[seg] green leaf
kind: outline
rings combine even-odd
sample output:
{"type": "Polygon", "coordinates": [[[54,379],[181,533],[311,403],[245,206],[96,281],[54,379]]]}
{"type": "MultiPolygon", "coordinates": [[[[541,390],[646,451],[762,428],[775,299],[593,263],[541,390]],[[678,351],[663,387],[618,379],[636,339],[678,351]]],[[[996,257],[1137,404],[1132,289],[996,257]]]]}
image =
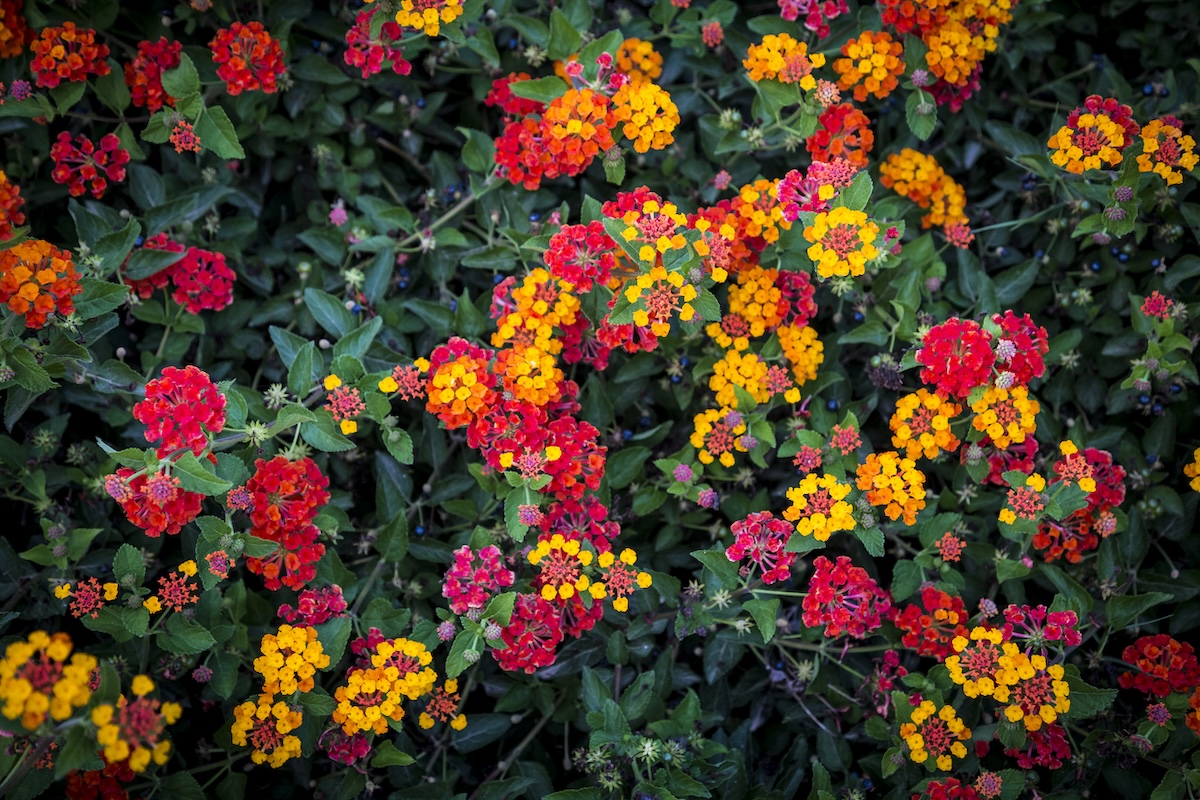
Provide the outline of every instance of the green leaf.
{"type": "Polygon", "coordinates": [[[692,556],[716,575],[725,588],[732,588],[738,584],[738,566],[731,562],[723,550],[697,550],[690,552],[692,556]]]}
{"type": "Polygon", "coordinates": [[[112,283],[89,277],[80,278],[79,283],[82,289],[81,299],[75,305],[77,318],[81,320],[89,320],[122,306],[128,299],[130,295],[129,285],[112,283]]]}
{"type": "Polygon", "coordinates": [[[136,548],[129,544],[122,544],[115,555],[113,563],[113,576],[121,585],[127,588],[137,588],[141,586],[145,578],[146,566],[140,551],[136,548]]]}
{"type": "Polygon", "coordinates": [[[456,128],[467,140],[462,149],[462,161],[472,172],[488,175],[495,167],[495,146],[492,138],[480,130],[463,127],[456,128]]]}
{"type": "Polygon", "coordinates": [[[386,448],[391,456],[402,464],[409,465],[413,464],[414,451],[412,439],[408,432],[400,428],[386,428],[381,428],[381,434],[386,448]]]}
{"type": "Polygon", "coordinates": [[[1117,689],[1101,689],[1091,686],[1084,681],[1080,675],[1078,667],[1069,664],[1064,667],[1064,676],[1069,688],[1070,709],[1067,713],[1072,720],[1087,718],[1094,716],[1107,709],[1113,702],[1117,695],[1117,689]]]}
{"type": "MultiPolygon", "coordinates": [[[[316,320],[327,332],[339,338],[347,335],[355,326],[355,321],[353,316],[345,306],[345,302],[324,291],[310,287],[305,290],[305,304],[316,320]]],[[[303,234],[297,238],[304,240],[303,234]]]]}
{"type": "Polygon", "coordinates": [[[549,29],[548,58],[555,60],[562,60],[577,52],[582,44],[582,37],[580,33],[571,23],[565,14],[558,8],[554,8],[550,13],[549,29]]]}
{"type": "Polygon", "coordinates": [[[407,766],[415,763],[415,758],[397,749],[391,740],[385,740],[376,747],[376,753],[370,764],[375,768],[383,768],[391,766],[407,766]]]}
{"type": "Polygon", "coordinates": [[[83,82],[73,82],[60,85],[50,90],[50,95],[58,112],[62,114],[67,112],[81,100],[85,92],[87,84],[83,82]]]}
{"type": "Polygon", "coordinates": [[[287,379],[288,390],[296,397],[302,399],[307,397],[314,387],[314,371],[318,364],[323,366],[324,362],[314,342],[305,342],[295,354],[288,370],[287,379]]]}
{"type": "Polygon", "coordinates": [[[752,616],[765,644],[769,642],[775,634],[780,603],[778,597],[767,600],[757,599],[746,601],[743,605],[746,610],[752,616]]]}
{"type": "Polygon", "coordinates": [[[182,487],[185,491],[195,492],[209,496],[224,494],[232,488],[232,484],[216,476],[214,465],[206,459],[202,463],[192,452],[188,451],[178,457],[172,464],[172,475],[179,479],[182,487]]]}
{"type": "Polygon", "coordinates": [[[457,634],[446,659],[446,677],[452,679],[458,677],[470,665],[465,656],[468,651],[479,651],[480,636],[463,629],[457,634]]]}
{"type": "Polygon", "coordinates": [[[626,175],[626,163],[623,153],[613,160],[605,156],[601,158],[607,182],[619,186],[624,182],[626,175]]]}
{"type": "Polygon", "coordinates": [[[882,557],[884,554],[884,536],[882,530],[877,526],[868,529],[860,525],[855,527],[854,534],[864,546],[870,555],[874,557],[882,557]]]}
{"type": "Polygon", "coordinates": [[[204,109],[194,123],[194,134],[199,137],[202,148],[213,152],[222,159],[245,159],[245,153],[232,122],[222,107],[212,106],[204,109]]]}
{"type": "Polygon", "coordinates": [[[635,446],[622,449],[614,454],[610,452],[605,468],[605,473],[610,489],[620,489],[626,487],[641,473],[645,464],[650,458],[651,452],[647,447],[635,446]]]}
{"type": "Polygon", "coordinates": [[[105,274],[116,271],[125,260],[132,250],[141,231],[141,226],[135,219],[131,219],[121,230],[105,234],[100,237],[93,247],[94,253],[100,260],[100,271],[105,274]]]}
{"type": "Polygon", "coordinates": [[[843,206],[855,210],[863,210],[870,200],[873,189],[873,183],[867,171],[863,170],[857,174],[850,185],[839,192],[834,204],[836,206],[843,206]]]}
{"type": "Polygon", "coordinates": [[[141,280],[156,274],[178,262],[186,255],[186,251],[175,252],[159,249],[139,248],[131,253],[128,261],[122,270],[124,277],[134,280],[141,280]]]}
{"type": "Polygon", "coordinates": [[[109,108],[118,113],[128,108],[131,102],[131,96],[128,88],[124,80],[123,71],[119,70],[112,70],[107,74],[96,79],[95,85],[97,97],[109,108]]]}
{"type": "Polygon", "coordinates": [[[347,617],[337,617],[315,626],[318,633],[318,640],[322,645],[323,651],[330,656],[330,664],[325,670],[331,670],[339,663],[345,651],[351,632],[351,620],[347,617]]]}
{"type": "Polygon", "coordinates": [[[504,592],[492,598],[482,612],[481,619],[492,619],[502,626],[506,626],[510,623],[517,596],[516,592],[504,592]]]}
{"type": "Polygon", "coordinates": [[[174,800],[205,800],[205,794],[197,779],[188,772],[184,771],[175,771],[165,776],[159,786],[160,790],[164,797],[168,797],[174,800]]]}
{"type": "Polygon", "coordinates": [[[404,559],[408,552],[409,543],[407,518],[405,513],[401,512],[394,517],[389,523],[377,532],[373,545],[384,561],[398,562],[404,559]]]}
{"type": "Polygon", "coordinates": [[[1173,599],[1173,595],[1161,592],[1153,592],[1141,595],[1121,596],[1114,596],[1107,601],[1106,610],[1108,621],[1108,630],[1115,632],[1123,630],[1136,622],[1143,613],[1154,606],[1164,603],[1173,599]]]}
{"type": "Polygon", "coordinates": [[[514,82],[509,85],[509,90],[516,96],[537,101],[548,105],[554,100],[564,94],[571,87],[559,77],[548,77],[531,80],[514,82]]]}
{"type": "Polygon", "coordinates": [[[338,340],[333,349],[332,353],[334,360],[342,355],[349,355],[359,359],[363,358],[382,327],[383,321],[381,317],[376,316],[367,322],[359,326],[338,340]]]}
{"type": "Polygon", "coordinates": [[[356,444],[341,434],[339,427],[335,424],[328,412],[322,412],[318,417],[317,421],[302,424],[300,430],[302,438],[311,446],[323,452],[343,452],[354,449],[356,444]]]}
{"type": "Polygon", "coordinates": [[[906,118],[909,129],[919,139],[923,141],[929,139],[935,129],[937,121],[937,108],[933,98],[927,93],[921,90],[916,90],[909,94],[906,103],[906,118]],[[930,110],[923,113],[919,110],[923,105],[930,110]]]}
{"type": "Polygon", "coordinates": [[[301,694],[299,700],[306,713],[325,718],[329,717],[337,707],[337,702],[324,690],[318,686],[312,690],[301,694]]]}
{"type": "Polygon", "coordinates": [[[1026,729],[1023,721],[1011,722],[1006,718],[1000,718],[997,731],[999,739],[1006,749],[1021,750],[1026,742],[1026,729]]]}
{"type": "Polygon", "coordinates": [[[190,655],[204,652],[213,647],[216,643],[215,639],[208,629],[180,614],[175,613],[170,615],[165,626],[165,631],[160,631],[157,637],[159,645],[170,652],[182,655],[190,655]]]}
{"type": "Polygon", "coordinates": [[[174,99],[182,99],[199,94],[201,89],[199,75],[194,64],[189,56],[185,53],[181,53],[179,66],[164,71],[161,77],[163,89],[174,99]]]}
{"type": "Polygon", "coordinates": [[[893,578],[891,588],[892,597],[897,602],[902,601],[913,595],[920,586],[923,573],[920,567],[914,562],[910,560],[896,561],[893,570],[893,578]]]}

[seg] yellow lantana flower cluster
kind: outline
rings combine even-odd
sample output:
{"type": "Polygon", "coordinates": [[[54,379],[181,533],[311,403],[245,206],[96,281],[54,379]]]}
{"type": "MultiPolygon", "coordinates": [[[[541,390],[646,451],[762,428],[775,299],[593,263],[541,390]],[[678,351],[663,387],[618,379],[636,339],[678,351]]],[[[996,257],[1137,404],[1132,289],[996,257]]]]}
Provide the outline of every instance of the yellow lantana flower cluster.
{"type": "Polygon", "coordinates": [[[695,309],[690,303],[697,298],[697,290],[685,280],[682,274],[668,271],[660,265],[656,265],[647,273],[641,274],[624,289],[624,296],[630,304],[641,304],[633,313],[633,323],[641,327],[649,327],[656,336],[665,336],[670,333],[672,316],[678,311],[679,319],[686,323],[695,317],[695,309]]]}
{"type": "Polygon", "coordinates": [[[624,40],[616,52],[615,67],[618,72],[628,75],[632,84],[656,80],[662,73],[663,56],[655,50],[652,43],[635,37],[631,37],[624,40]]]}
{"type": "Polygon", "coordinates": [[[911,721],[900,725],[900,735],[910,750],[909,756],[914,763],[925,764],[932,756],[938,770],[948,771],[952,769],[954,756],[961,759],[967,757],[967,749],[963,742],[971,738],[971,732],[957,716],[954,707],[945,704],[940,710],[931,700],[925,700],[912,712],[911,721]]]}
{"type": "Polygon", "coordinates": [[[453,21],[463,14],[463,10],[461,0],[401,0],[400,7],[395,16],[396,22],[404,27],[425,33],[428,36],[437,36],[440,32],[440,26],[453,21]]]}
{"type": "Polygon", "coordinates": [[[782,292],[776,284],[779,270],[755,266],[738,272],[736,284],[729,286],[728,297],[729,311],[745,320],[751,337],[759,337],[776,328],[782,321],[781,306],[782,292]]]}
{"type": "Polygon", "coordinates": [[[1197,448],[1194,452],[1192,457],[1193,461],[1184,467],[1184,475],[1191,479],[1189,484],[1190,488],[1197,492],[1200,492],[1200,448],[1197,448]]]}
{"type": "Polygon", "coordinates": [[[896,412],[892,415],[889,424],[893,433],[892,442],[897,449],[904,449],[908,458],[914,461],[922,456],[933,459],[941,452],[956,450],[960,443],[949,424],[962,410],[961,406],[921,387],[917,392],[906,395],[897,402],[896,412]]]}
{"type": "Polygon", "coordinates": [[[857,470],[857,487],[866,492],[866,498],[871,504],[884,509],[884,513],[892,520],[902,518],[907,525],[915,524],[917,513],[925,507],[925,476],[916,466],[912,459],[906,458],[893,451],[886,451],[879,454],[870,454],[857,470]]]}
{"type": "Polygon", "coordinates": [[[313,690],[315,671],[329,667],[331,657],[324,652],[315,628],[282,624],[275,634],[265,634],[261,641],[261,655],[253,661],[254,671],[263,677],[263,693],[270,694],[291,695],[297,692],[307,692],[313,690]]]}
{"type": "Polygon", "coordinates": [[[1191,172],[1200,160],[1194,152],[1195,141],[1192,136],[1184,135],[1174,118],[1152,120],[1142,127],[1140,133],[1143,151],[1136,159],[1139,172],[1152,172],[1162,177],[1168,186],[1182,183],[1184,171],[1191,172]]]}
{"type": "Polygon", "coordinates": [[[975,430],[985,432],[999,449],[1007,449],[1010,445],[1023,443],[1027,436],[1036,432],[1036,417],[1040,410],[1038,401],[1030,397],[1026,386],[1017,386],[1007,389],[992,386],[970,407],[975,414],[972,424],[975,430]]]}
{"type": "Polygon", "coordinates": [[[730,468],[735,464],[735,452],[749,452],[744,437],[747,427],[741,414],[729,408],[714,409],[709,408],[694,417],[694,429],[690,439],[692,446],[697,449],[699,461],[707,466],[717,460],[725,468],[730,468]]]}
{"type": "Polygon", "coordinates": [[[785,83],[795,83],[806,92],[815,88],[816,81],[812,74],[813,69],[823,67],[826,62],[825,55],[818,53],[809,55],[807,44],[797,40],[787,33],[765,35],[760,43],[750,45],[742,66],[748,71],[749,79],[756,82],[763,80],[779,80],[785,83]]]}
{"type": "Polygon", "coordinates": [[[649,80],[637,82],[632,81],[621,87],[613,97],[613,110],[617,121],[624,124],[622,131],[638,153],[664,149],[674,142],[673,130],[681,123],[678,109],[668,92],[649,80]]]}
{"type": "Polygon", "coordinates": [[[750,394],[758,404],[770,401],[771,393],[767,383],[769,366],[753,353],[728,350],[722,359],[713,364],[714,374],[710,377],[708,387],[714,392],[717,403],[725,407],[737,409],[738,401],[734,387],[738,386],[750,394]]]}
{"type": "Polygon", "coordinates": [[[291,759],[301,757],[301,741],[291,733],[303,724],[303,716],[301,711],[270,695],[262,694],[254,701],[243,702],[234,709],[234,720],[231,731],[233,744],[237,746],[252,746],[251,761],[256,764],[268,763],[272,768],[278,768],[291,759]]]}
{"type": "Polygon", "coordinates": [[[372,731],[380,735],[387,731],[389,721],[400,721],[404,716],[403,699],[415,700],[431,692],[438,678],[437,674],[429,665],[433,658],[423,643],[401,638],[384,640],[378,643],[369,657],[371,667],[356,667],[350,670],[345,684],[337,688],[334,695],[337,705],[332,715],[333,721],[339,724],[347,735],[372,731]]]}
{"type": "Polygon", "coordinates": [[[818,213],[812,224],[804,229],[804,238],[811,243],[806,255],[815,263],[818,275],[823,278],[838,276],[860,276],[865,273],[867,261],[877,258],[880,253],[873,243],[879,236],[879,226],[869,219],[865,212],[843,207],[838,207],[826,212],[818,213]]]}
{"type": "Polygon", "coordinates": [[[575,323],[581,302],[572,291],[574,287],[570,283],[554,278],[545,267],[537,267],[524,277],[520,286],[513,289],[512,298],[516,308],[501,316],[497,322],[497,330],[491,336],[491,346],[502,347],[511,342],[534,345],[544,352],[555,354],[561,352],[562,342],[555,334],[554,328],[564,329],[575,323]]]}
{"type": "Polygon", "coordinates": [[[791,365],[793,374],[797,385],[802,385],[808,381],[816,378],[818,369],[824,362],[824,347],[815,329],[809,326],[800,326],[792,324],[779,327],[776,331],[785,357],[791,365]]]}
{"type": "Polygon", "coordinates": [[[152,762],[159,765],[167,763],[172,743],[163,736],[165,727],[178,721],[183,712],[179,703],[159,701],[148,696],[156,688],[153,680],[146,675],[138,675],[133,678],[131,686],[132,698],[122,695],[115,704],[101,704],[92,709],[91,720],[96,727],[97,742],[103,747],[105,758],[111,763],[127,760],[133,772],[144,772],[152,762]]]}
{"type": "Polygon", "coordinates": [[[1105,114],[1084,113],[1079,116],[1076,129],[1064,124],[1048,141],[1046,145],[1054,151],[1050,155],[1051,162],[1070,173],[1078,175],[1089,169],[1100,169],[1118,166],[1122,161],[1121,149],[1125,146],[1125,132],[1121,125],[1105,114]]]}
{"type": "Polygon", "coordinates": [[[8,645],[0,664],[0,712],[9,720],[19,720],[26,730],[36,731],[48,718],[57,723],[66,720],[79,708],[87,704],[91,696],[90,678],[99,663],[93,656],[77,652],[72,654],[73,646],[70,636],[62,632],[51,635],[39,629],[30,634],[28,639],[15,641],[8,645]]]}
{"type": "Polygon", "coordinates": [[[1063,666],[1048,664],[1045,655],[1025,652],[1014,643],[1005,641],[1001,630],[975,627],[968,637],[958,636],[951,642],[955,653],[947,657],[945,663],[952,681],[963,688],[964,693],[968,698],[990,697],[1001,704],[1003,713],[1010,722],[1023,722],[1027,731],[1039,731],[1043,725],[1055,722],[1059,715],[1070,710],[1069,690],[1063,666]]]}
{"type": "Polygon", "coordinates": [[[834,532],[853,530],[856,524],[852,516],[852,506],[844,500],[853,487],[840,481],[832,475],[810,473],[803,478],[798,486],[788,489],[786,495],[791,504],[783,513],[784,519],[795,523],[797,532],[804,536],[811,536],[818,541],[826,542],[834,532]]]}

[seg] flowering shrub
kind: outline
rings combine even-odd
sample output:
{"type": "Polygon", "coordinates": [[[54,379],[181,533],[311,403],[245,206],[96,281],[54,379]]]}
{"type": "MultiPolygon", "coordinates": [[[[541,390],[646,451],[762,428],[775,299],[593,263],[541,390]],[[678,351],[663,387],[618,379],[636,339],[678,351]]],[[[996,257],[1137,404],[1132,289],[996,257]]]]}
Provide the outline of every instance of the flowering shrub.
{"type": "Polygon", "coordinates": [[[723,0],[257,2],[59,3],[0,0],[0,492],[8,518],[0,560],[0,797],[135,798],[356,797],[572,800],[685,797],[850,799],[1191,798],[1200,793],[1200,542],[1193,533],[1200,499],[1195,318],[1200,306],[1197,20],[1188,4],[983,0],[790,0],[754,5],[723,0]]]}

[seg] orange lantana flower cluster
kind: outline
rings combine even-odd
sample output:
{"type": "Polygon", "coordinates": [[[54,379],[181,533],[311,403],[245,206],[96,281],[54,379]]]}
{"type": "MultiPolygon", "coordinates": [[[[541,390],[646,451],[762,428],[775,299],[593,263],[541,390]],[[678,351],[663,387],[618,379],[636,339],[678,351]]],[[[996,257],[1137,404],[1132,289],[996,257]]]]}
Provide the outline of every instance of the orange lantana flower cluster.
{"type": "Polygon", "coordinates": [[[73,297],[81,292],[74,263],[69,252],[57,248],[43,240],[30,240],[0,252],[0,300],[15,314],[24,315],[26,328],[37,329],[44,326],[49,315],[55,313],[66,316],[74,312],[73,297]]]}

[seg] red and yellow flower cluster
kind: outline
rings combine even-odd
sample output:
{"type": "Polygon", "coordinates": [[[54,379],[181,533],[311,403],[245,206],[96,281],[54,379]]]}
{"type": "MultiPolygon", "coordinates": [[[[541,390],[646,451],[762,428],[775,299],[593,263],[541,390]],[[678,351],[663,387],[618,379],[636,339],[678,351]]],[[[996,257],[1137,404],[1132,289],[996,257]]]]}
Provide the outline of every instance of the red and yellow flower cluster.
{"type": "Polygon", "coordinates": [[[1140,152],[1136,158],[1138,172],[1156,174],[1169,186],[1181,183],[1185,172],[1193,171],[1200,159],[1194,151],[1195,139],[1183,133],[1181,120],[1173,116],[1156,118],[1140,126],[1133,118],[1132,109],[1112,98],[1091,95],[1068,115],[1066,123],[1046,142],[1051,151],[1050,158],[1053,163],[1070,173],[1080,176],[1084,171],[1118,167],[1122,163],[1124,151],[1135,145],[1140,136],[1140,152]]]}

